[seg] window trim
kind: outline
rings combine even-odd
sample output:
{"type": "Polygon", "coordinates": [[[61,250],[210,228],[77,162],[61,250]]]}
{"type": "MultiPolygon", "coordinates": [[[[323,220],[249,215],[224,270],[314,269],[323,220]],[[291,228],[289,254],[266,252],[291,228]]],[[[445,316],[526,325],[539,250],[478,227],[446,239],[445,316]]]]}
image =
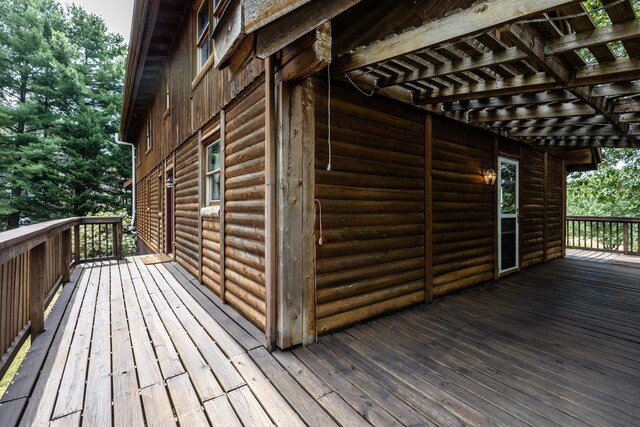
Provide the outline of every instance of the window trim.
{"type": "Polygon", "coordinates": [[[165,110],[163,114],[163,120],[165,120],[170,114],[171,103],[170,90],[170,81],[169,79],[170,75],[168,71],[165,75],[165,110]]]}
{"type": "MultiPolygon", "coordinates": [[[[210,183],[215,175],[218,175],[220,180],[220,185],[222,182],[222,161],[224,161],[222,157],[222,146],[221,139],[219,138],[204,146],[205,158],[204,166],[205,188],[204,207],[215,206],[219,206],[221,202],[221,193],[219,198],[214,200],[210,198],[210,183]],[[218,152],[220,156],[221,164],[217,169],[209,171],[209,163],[210,159],[209,154],[209,148],[218,143],[218,152]]],[[[222,186],[219,190],[222,191],[222,186]]]]}
{"type": "Polygon", "coordinates": [[[147,154],[152,150],[153,146],[151,122],[151,115],[149,115],[147,119],[146,128],[146,148],[145,155],[147,154]]]}
{"type": "Polygon", "coordinates": [[[213,55],[212,43],[213,29],[215,26],[213,10],[213,0],[203,0],[196,9],[195,18],[195,29],[194,40],[196,49],[195,50],[195,63],[198,74],[204,69],[210,67],[209,61],[213,55]],[[208,20],[206,25],[202,30],[200,27],[200,14],[206,7],[208,14],[208,20]],[[202,45],[208,39],[208,51],[207,58],[203,63],[202,60],[201,53],[202,45]]]}

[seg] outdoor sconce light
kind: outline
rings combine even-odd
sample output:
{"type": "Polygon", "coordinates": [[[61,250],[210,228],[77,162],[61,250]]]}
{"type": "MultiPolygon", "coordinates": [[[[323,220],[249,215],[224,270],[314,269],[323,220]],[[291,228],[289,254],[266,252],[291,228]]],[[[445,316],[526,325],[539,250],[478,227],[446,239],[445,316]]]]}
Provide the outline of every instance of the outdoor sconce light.
{"type": "Polygon", "coordinates": [[[175,186],[175,180],[170,177],[170,178],[167,179],[166,184],[166,188],[174,188],[175,186]]]}
{"type": "Polygon", "coordinates": [[[493,167],[492,163],[488,164],[490,165],[484,167],[482,173],[483,179],[486,185],[494,185],[497,178],[497,175],[493,167]]]}

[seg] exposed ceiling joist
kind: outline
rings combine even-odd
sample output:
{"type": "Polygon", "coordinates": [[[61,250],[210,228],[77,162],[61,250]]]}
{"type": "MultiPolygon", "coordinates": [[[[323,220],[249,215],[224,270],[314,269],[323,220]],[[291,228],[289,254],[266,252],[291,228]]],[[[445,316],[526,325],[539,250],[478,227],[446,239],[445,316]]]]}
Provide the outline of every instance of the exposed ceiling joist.
{"type": "Polygon", "coordinates": [[[559,118],[536,119],[501,121],[489,123],[489,127],[494,128],[514,128],[564,126],[582,126],[603,125],[610,124],[603,116],[588,116],[590,117],[579,116],[575,117],[559,118]]]}
{"type": "Polygon", "coordinates": [[[484,32],[494,28],[573,3],[578,1],[556,0],[523,0],[519,1],[507,0],[490,0],[476,4],[472,7],[430,22],[392,37],[378,41],[337,58],[332,67],[335,73],[341,74],[408,54],[484,32]]]}
{"type": "Polygon", "coordinates": [[[625,40],[640,37],[640,20],[632,20],[602,27],[589,31],[585,31],[571,34],[564,36],[552,41],[545,46],[544,51],[547,55],[553,55],[617,41],[625,40]]]}
{"type": "Polygon", "coordinates": [[[630,95],[636,94],[640,93],[640,82],[636,81],[627,82],[608,84],[599,85],[592,88],[592,96],[599,97],[612,97],[630,95]]]}
{"type": "Polygon", "coordinates": [[[619,135],[618,130],[614,125],[597,125],[595,126],[588,126],[576,127],[572,126],[558,127],[542,127],[520,128],[515,128],[509,132],[509,136],[514,137],[525,137],[550,136],[554,137],[577,136],[612,136],[619,135]]]}
{"type": "Polygon", "coordinates": [[[572,117],[579,116],[592,115],[596,112],[591,106],[583,102],[566,103],[550,105],[542,105],[531,107],[510,108],[480,111],[473,112],[469,113],[469,122],[474,123],[481,123],[497,121],[520,120],[565,117],[572,117]]]}
{"type": "Polygon", "coordinates": [[[412,72],[401,74],[385,79],[379,79],[376,84],[380,87],[385,87],[438,77],[461,72],[470,71],[480,68],[494,66],[526,59],[528,55],[516,48],[511,48],[500,52],[489,52],[478,56],[468,57],[452,62],[447,62],[441,65],[422,68],[412,72]]]}
{"type": "Polygon", "coordinates": [[[496,108],[514,106],[521,106],[550,103],[555,102],[564,102],[578,99],[568,91],[553,91],[549,92],[532,93],[517,95],[465,101],[461,101],[444,104],[442,107],[443,111],[463,111],[475,109],[496,108]]]}

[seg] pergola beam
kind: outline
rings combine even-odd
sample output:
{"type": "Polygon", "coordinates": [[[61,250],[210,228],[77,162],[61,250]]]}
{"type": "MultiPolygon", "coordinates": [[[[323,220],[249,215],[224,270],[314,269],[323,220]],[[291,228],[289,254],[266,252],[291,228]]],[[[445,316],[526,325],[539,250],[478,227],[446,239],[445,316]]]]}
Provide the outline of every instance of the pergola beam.
{"type": "Polygon", "coordinates": [[[557,118],[535,119],[501,121],[492,122],[487,125],[492,128],[516,128],[539,127],[581,126],[604,125],[610,124],[603,116],[574,116],[576,117],[557,118]]]}
{"type": "Polygon", "coordinates": [[[509,136],[514,137],[557,137],[580,136],[614,136],[619,135],[619,131],[614,125],[599,125],[597,126],[590,126],[576,127],[572,126],[554,127],[515,128],[509,132],[509,136]]]}
{"type": "Polygon", "coordinates": [[[527,107],[500,109],[472,112],[469,115],[469,122],[474,123],[482,123],[498,121],[516,120],[537,119],[564,117],[572,117],[579,116],[592,115],[596,112],[591,106],[583,102],[575,102],[573,103],[568,103],[527,107]]]}
{"type": "Polygon", "coordinates": [[[565,102],[578,99],[568,91],[554,91],[552,92],[547,92],[520,94],[516,95],[475,100],[463,101],[459,101],[451,103],[443,104],[443,111],[463,111],[475,109],[496,108],[514,106],[523,106],[556,102],[565,102]]]}
{"type": "Polygon", "coordinates": [[[611,42],[626,40],[640,37],[640,20],[632,20],[610,25],[609,25],[592,30],[575,33],[564,36],[550,42],[545,46],[544,51],[548,56],[604,44],[611,42]]]}
{"type": "Polygon", "coordinates": [[[579,2],[574,0],[488,0],[458,12],[430,22],[392,37],[378,41],[337,58],[332,65],[333,72],[341,74],[374,64],[387,61],[391,59],[484,32],[496,27],[500,26],[570,4],[579,2]]]}
{"type": "Polygon", "coordinates": [[[636,81],[631,81],[633,82],[629,82],[606,84],[596,86],[592,88],[592,96],[599,97],[612,97],[632,95],[636,94],[640,94],[640,82],[636,81]]]}
{"type": "Polygon", "coordinates": [[[378,87],[385,87],[408,83],[467,71],[471,71],[475,69],[499,65],[522,60],[528,58],[525,53],[516,48],[510,48],[500,52],[489,52],[478,56],[470,57],[466,57],[460,60],[451,62],[447,62],[441,65],[423,68],[410,73],[406,73],[383,79],[379,79],[376,83],[378,87]]]}

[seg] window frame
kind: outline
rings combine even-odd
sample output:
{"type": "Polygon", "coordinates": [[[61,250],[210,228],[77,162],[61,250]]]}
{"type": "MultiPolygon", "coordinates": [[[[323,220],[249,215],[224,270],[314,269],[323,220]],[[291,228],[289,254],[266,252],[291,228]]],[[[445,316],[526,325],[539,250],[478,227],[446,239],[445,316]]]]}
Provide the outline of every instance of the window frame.
{"type": "Polygon", "coordinates": [[[195,54],[196,72],[198,73],[202,72],[205,68],[209,68],[213,52],[212,43],[213,29],[215,26],[213,10],[213,0],[203,0],[196,9],[195,16],[195,32],[194,36],[195,42],[195,54]],[[200,28],[200,18],[201,12],[206,9],[208,16],[207,23],[203,29],[200,28]],[[202,49],[205,42],[207,42],[207,50],[206,57],[203,57],[202,49]]]}
{"type": "Polygon", "coordinates": [[[205,187],[204,207],[214,206],[219,206],[221,202],[222,180],[222,163],[224,160],[222,154],[222,143],[220,137],[209,143],[204,146],[205,160],[204,165],[205,187]],[[218,144],[218,153],[220,161],[220,164],[217,169],[209,170],[210,162],[209,149],[216,144],[218,144]],[[220,186],[218,199],[211,199],[211,189],[215,182],[215,178],[216,174],[219,178],[218,185],[220,186]]]}
{"type": "Polygon", "coordinates": [[[169,81],[170,75],[168,71],[165,75],[165,110],[163,115],[163,119],[167,119],[166,118],[170,113],[171,102],[170,91],[170,79],[169,81]]]}

